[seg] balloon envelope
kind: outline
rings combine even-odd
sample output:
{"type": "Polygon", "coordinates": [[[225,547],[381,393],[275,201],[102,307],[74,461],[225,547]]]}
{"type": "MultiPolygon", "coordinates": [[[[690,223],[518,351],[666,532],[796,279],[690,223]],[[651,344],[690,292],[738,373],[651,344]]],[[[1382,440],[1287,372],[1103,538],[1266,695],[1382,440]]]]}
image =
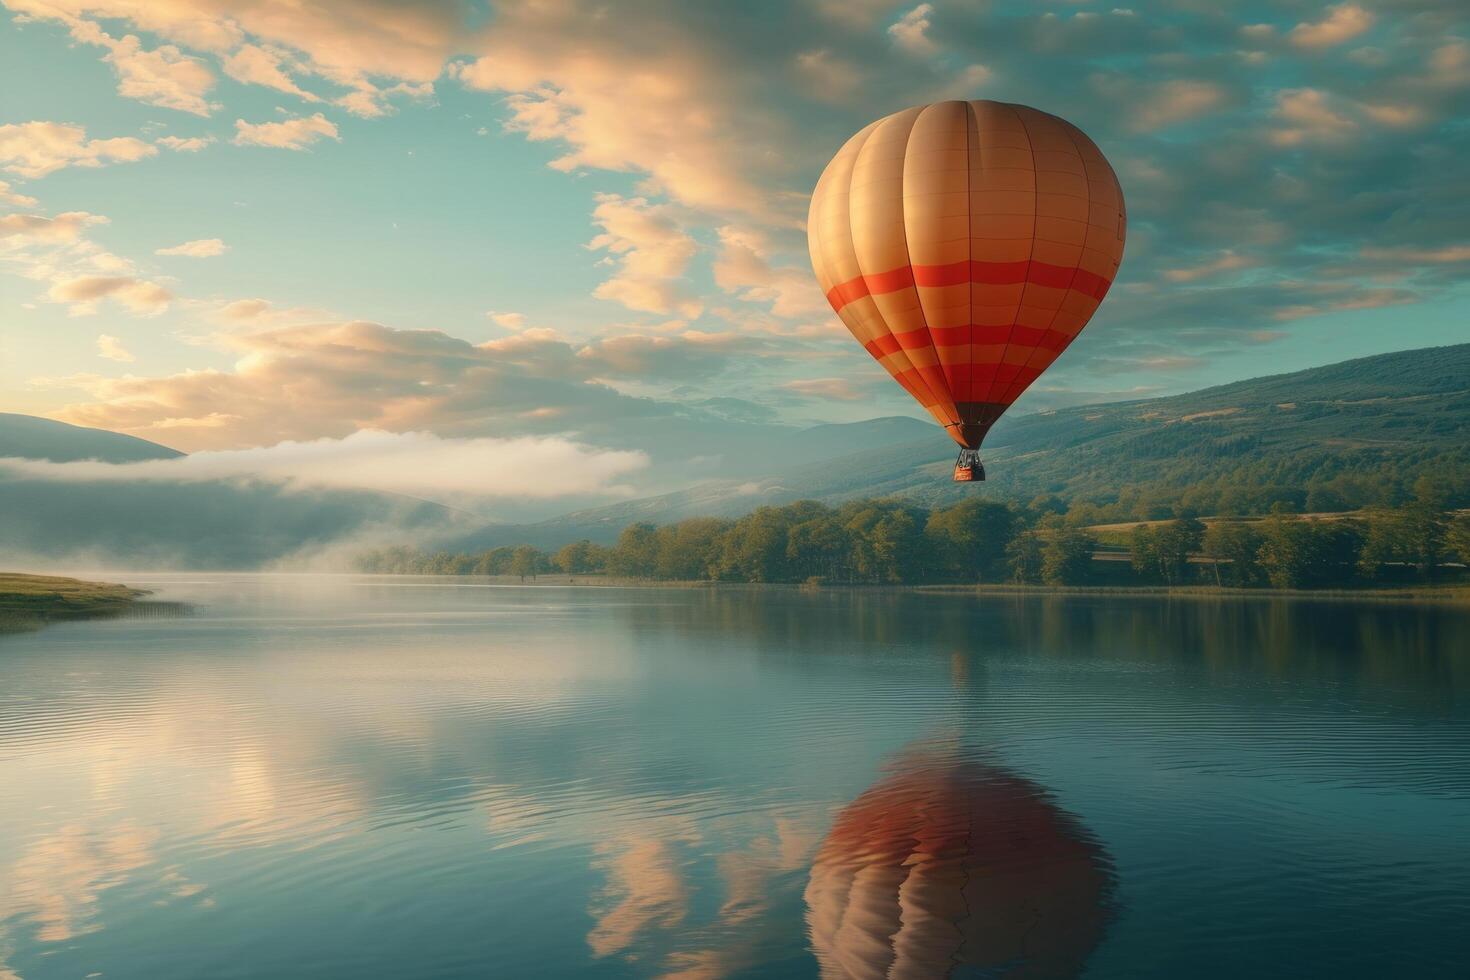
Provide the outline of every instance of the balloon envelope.
{"type": "Polygon", "coordinates": [[[988,101],[948,101],[904,110],[874,122],[851,138],[826,167],[813,193],[808,222],[809,245],[816,277],[835,311],[870,354],[966,448],[977,449],[991,425],[1078,335],[1110,288],[1123,254],[1126,220],[1122,190],[1111,167],[1091,139],[1065,120],[1026,106],[988,101]]]}

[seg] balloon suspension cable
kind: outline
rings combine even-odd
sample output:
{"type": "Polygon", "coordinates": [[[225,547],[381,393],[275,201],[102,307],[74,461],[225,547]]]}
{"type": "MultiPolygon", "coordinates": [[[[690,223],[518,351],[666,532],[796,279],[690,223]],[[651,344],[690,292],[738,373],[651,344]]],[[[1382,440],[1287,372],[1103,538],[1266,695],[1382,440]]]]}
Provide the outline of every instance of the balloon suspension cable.
{"type": "Polygon", "coordinates": [[[985,480],[985,472],[976,449],[965,448],[961,449],[955,464],[953,480],[957,482],[981,482],[985,480]]]}

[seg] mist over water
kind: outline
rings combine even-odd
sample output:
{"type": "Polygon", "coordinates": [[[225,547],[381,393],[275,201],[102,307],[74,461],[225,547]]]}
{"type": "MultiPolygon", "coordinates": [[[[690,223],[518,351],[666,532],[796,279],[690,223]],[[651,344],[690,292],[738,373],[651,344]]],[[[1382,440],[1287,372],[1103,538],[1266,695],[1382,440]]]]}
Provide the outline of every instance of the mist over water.
{"type": "Polygon", "coordinates": [[[0,636],[0,977],[178,978],[287,976],[892,977],[1462,976],[1470,949],[1470,609],[1272,599],[1010,598],[836,590],[517,588],[453,579],[182,574],[125,576],[193,614],[57,624],[37,633],[0,636]]]}

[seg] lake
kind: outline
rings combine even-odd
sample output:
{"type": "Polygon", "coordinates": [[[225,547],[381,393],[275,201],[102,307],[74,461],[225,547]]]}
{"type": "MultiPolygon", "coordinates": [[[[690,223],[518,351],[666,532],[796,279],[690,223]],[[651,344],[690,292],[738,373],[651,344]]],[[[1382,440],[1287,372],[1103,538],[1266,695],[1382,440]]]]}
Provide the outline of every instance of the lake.
{"type": "Polygon", "coordinates": [[[1281,599],[1219,600],[1104,596],[1015,598],[850,590],[507,587],[467,579],[143,574],[121,579],[194,606],[193,614],[54,624],[41,632],[0,636],[0,978],[451,977],[1466,977],[1470,961],[1470,609],[1281,599]]]}

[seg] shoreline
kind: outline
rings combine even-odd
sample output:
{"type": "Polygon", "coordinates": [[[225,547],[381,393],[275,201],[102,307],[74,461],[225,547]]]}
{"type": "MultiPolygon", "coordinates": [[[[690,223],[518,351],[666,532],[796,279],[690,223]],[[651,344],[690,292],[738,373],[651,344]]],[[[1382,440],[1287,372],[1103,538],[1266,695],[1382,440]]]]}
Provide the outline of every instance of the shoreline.
{"type": "Polygon", "coordinates": [[[91,581],[67,577],[8,572],[0,572],[0,633],[25,631],[39,629],[51,622],[117,616],[131,609],[138,600],[149,594],[148,590],[138,589],[116,583],[91,581]]]}
{"type": "Polygon", "coordinates": [[[561,586],[596,588],[696,589],[770,589],[809,592],[832,591],[859,591],[995,597],[1086,597],[1090,596],[1206,599],[1282,599],[1354,600],[1378,602],[1434,602],[1448,604],[1470,604],[1470,585],[1461,583],[1441,586],[1418,584],[1388,588],[1382,587],[1311,589],[1248,588],[1200,585],[1188,586],[1139,585],[1135,586],[1059,586],[998,583],[987,584],[921,583],[912,584],[826,583],[818,585],[792,583],[728,582],[705,580],[662,580],[619,578],[596,575],[542,575],[522,582],[517,576],[455,575],[375,573],[344,573],[370,579],[397,580],[421,580],[532,587],[561,586]]]}

